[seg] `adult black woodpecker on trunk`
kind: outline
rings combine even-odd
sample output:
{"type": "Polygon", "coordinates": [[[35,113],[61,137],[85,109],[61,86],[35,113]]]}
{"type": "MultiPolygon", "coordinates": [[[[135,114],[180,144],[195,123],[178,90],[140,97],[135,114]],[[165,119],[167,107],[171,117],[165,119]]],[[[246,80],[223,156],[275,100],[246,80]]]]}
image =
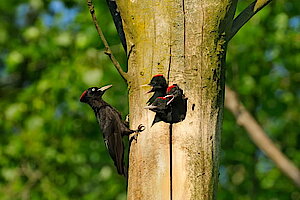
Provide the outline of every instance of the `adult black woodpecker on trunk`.
{"type": "Polygon", "coordinates": [[[149,105],[153,103],[157,97],[164,97],[166,94],[166,90],[168,86],[166,80],[163,75],[159,74],[158,74],[154,76],[153,77],[148,85],[152,87],[151,88],[147,93],[149,93],[154,92],[154,93],[151,98],[147,101],[148,106],[149,105]]]}
{"type": "Polygon", "coordinates": [[[144,128],[141,124],[138,128],[138,130],[132,130],[127,127],[121,117],[121,113],[113,107],[102,99],[102,95],[104,94],[107,89],[111,88],[112,85],[108,85],[100,88],[96,87],[92,87],[83,92],[80,98],[81,102],[89,104],[93,109],[101,130],[102,130],[103,134],[104,141],[107,148],[112,159],[113,160],[119,174],[127,177],[127,169],[124,162],[124,145],[122,139],[123,136],[127,136],[135,132],[142,132],[144,128]]]}

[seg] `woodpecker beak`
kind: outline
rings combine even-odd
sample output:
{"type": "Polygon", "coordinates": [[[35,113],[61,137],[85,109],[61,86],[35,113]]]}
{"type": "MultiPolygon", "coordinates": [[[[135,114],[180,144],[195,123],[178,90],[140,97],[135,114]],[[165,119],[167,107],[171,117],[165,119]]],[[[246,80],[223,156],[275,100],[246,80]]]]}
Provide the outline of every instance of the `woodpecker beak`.
{"type": "Polygon", "coordinates": [[[171,98],[167,103],[168,106],[174,99],[176,97],[173,95],[166,95],[165,98],[171,98]]]}
{"type": "Polygon", "coordinates": [[[145,106],[144,109],[154,109],[158,107],[156,106],[148,105],[150,106],[145,106]]]}
{"type": "Polygon", "coordinates": [[[108,86],[104,86],[99,89],[98,90],[98,91],[102,91],[103,92],[112,87],[112,85],[106,85],[108,86]]]}
{"type": "Polygon", "coordinates": [[[151,89],[144,94],[147,94],[153,92],[154,92],[153,87],[151,87],[151,89]]]}
{"type": "Polygon", "coordinates": [[[145,85],[140,85],[140,87],[147,87],[151,85],[148,84],[143,84],[145,85]]]}
{"type": "Polygon", "coordinates": [[[145,85],[140,85],[140,87],[149,87],[150,85],[151,89],[145,93],[146,94],[153,92],[153,87],[149,84],[143,84],[145,85]]]}

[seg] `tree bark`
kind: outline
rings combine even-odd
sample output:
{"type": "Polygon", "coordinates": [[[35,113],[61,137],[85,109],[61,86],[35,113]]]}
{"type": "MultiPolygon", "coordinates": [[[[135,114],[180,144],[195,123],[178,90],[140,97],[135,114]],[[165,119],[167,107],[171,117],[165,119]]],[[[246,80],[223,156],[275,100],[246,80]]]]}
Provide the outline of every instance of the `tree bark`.
{"type": "Polygon", "coordinates": [[[123,21],[128,50],[128,69],[127,78],[129,89],[130,123],[133,128],[141,124],[146,125],[146,130],[139,135],[137,141],[133,141],[131,145],[128,187],[128,200],[144,199],[148,200],[171,199],[215,199],[218,181],[218,170],[221,126],[222,122],[224,94],[224,73],[225,55],[227,43],[225,39],[231,26],[236,5],[236,0],[202,0],[124,0],[117,2],[123,21]],[[144,93],[148,90],[139,86],[148,83],[154,74],[164,74],[168,79],[169,83],[177,83],[184,91],[188,99],[188,109],[186,119],[182,122],[173,125],[171,134],[168,124],[161,122],[150,127],[155,113],[143,109],[149,96],[144,93]]]}

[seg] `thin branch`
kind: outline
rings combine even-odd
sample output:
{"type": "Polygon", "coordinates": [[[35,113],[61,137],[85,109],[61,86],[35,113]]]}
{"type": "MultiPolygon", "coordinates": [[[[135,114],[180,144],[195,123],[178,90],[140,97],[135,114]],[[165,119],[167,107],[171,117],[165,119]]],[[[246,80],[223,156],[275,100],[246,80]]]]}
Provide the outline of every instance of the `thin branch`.
{"type": "Polygon", "coordinates": [[[236,93],[226,86],[225,101],[225,107],[233,113],[236,118],[237,123],[245,128],[253,142],[276,164],[281,171],[288,177],[300,188],[300,172],[298,168],[281,152],[267,135],[262,128],[250,113],[245,108],[242,103],[240,103],[236,93]]]}
{"type": "Polygon", "coordinates": [[[95,13],[94,6],[92,2],[92,0],[87,0],[87,5],[88,5],[91,16],[97,31],[105,47],[105,51],[104,53],[108,55],[113,64],[121,76],[125,81],[128,79],[128,76],[126,72],[124,72],[119,63],[114,56],[103,33],[102,30],[98,24],[97,19],[95,13]]]}
{"type": "Polygon", "coordinates": [[[227,39],[227,41],[230,41],[235,35],[250,19],[259,11],[272,1],[273,0],[257,0],[253,2],[246,8],[234,19],[231,31],[227,39]]]}

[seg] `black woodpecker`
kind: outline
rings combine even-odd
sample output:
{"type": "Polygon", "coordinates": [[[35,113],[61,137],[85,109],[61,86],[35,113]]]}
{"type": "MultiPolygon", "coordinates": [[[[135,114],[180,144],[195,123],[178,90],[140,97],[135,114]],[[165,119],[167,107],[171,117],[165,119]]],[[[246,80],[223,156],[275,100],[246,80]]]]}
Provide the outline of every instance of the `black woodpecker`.
{"type": "Polygon", "coordinates": [[[124,162],[124,145],[122,139],[123,136],[127,136],[131,134],[136,132],[140,132],[144,130],[144,126],[139,125],[138,130],[131,130],[126,126],[124,121],[122,120],[120,112],[113,107],[102,99],[102,95],[104,94],[106,90],[112,87],[112,85],[108,85],[100,88],[96,87],[92,87],[83,92],[80,98],[81,102],[89,104],[93,109],[101,130],[102,130],[103,134],[104,141],[107,148],[112,159],[113,160],[119,174],[127,177],[127,169],[124,162]]]}

